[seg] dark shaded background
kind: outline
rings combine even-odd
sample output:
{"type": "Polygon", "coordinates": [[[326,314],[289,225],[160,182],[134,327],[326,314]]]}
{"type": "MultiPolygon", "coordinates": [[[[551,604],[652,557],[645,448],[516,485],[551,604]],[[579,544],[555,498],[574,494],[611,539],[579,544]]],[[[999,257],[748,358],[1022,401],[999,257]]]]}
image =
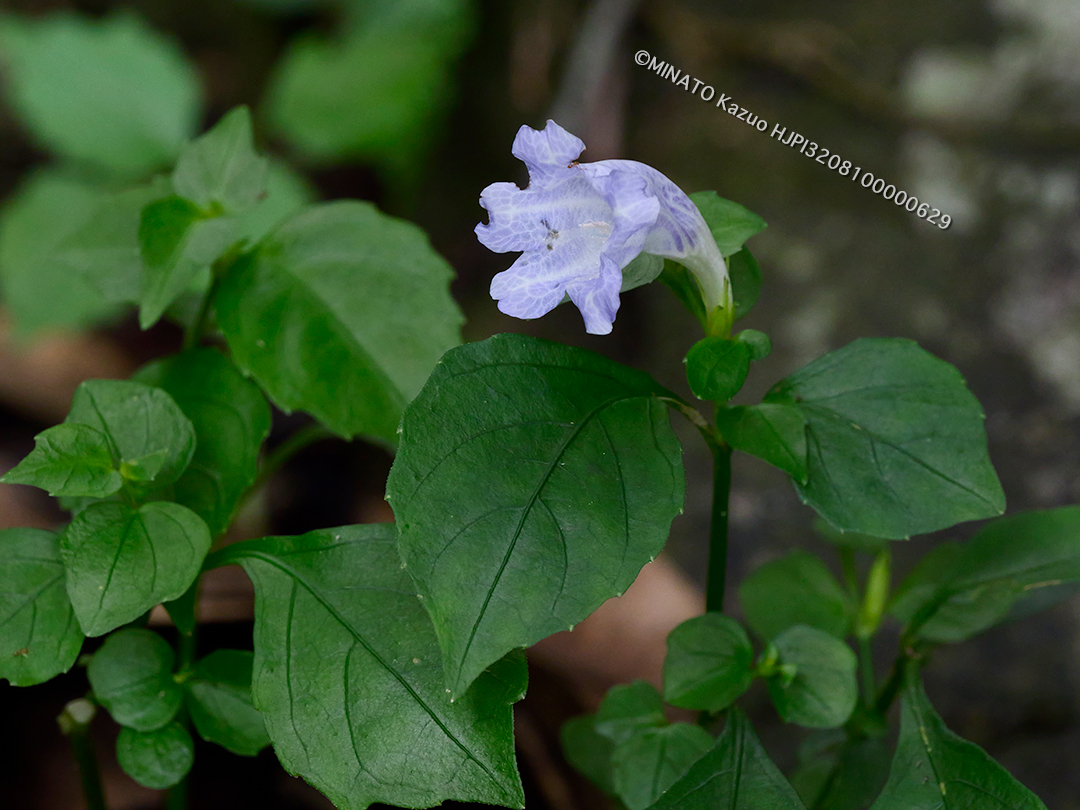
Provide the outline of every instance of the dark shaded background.
{"type": "MultiPolygon", "coordinates": [[[[655,284],[626,294],[611,337],[586,336],[577,311],[566,305],[537,323],[503,317],[485,293],[490,279],[510,258],[486,252],[473,237],[479,191],[491,181],[526,179],[509,150],[516,127],[554,117],[588,144],[587,160],[628,157],[656,166],[686,190],[713,189],[761,214],[771,226],[750,243],[766,272],[763,298],[743,324],[771,334],[774,351],[754,369],[741,400],[758,398],[776,379],[859,336],[907,336],[959,367],[986,410],[990,449],[1013,511],[1080,501],[1080,273],[1080,6],[1073,0],[928,0],[801,3],[790,0],[663,2],[486,1],[478,4],[478,23],[414,192],[391,194],[384,177],[362,161],[305,167],[324,197],[364,197],[419,223],[459,274],[453,290],[468,317],[467,339],[514,330],[588,347],[651,372],[663,383],[688,396],[680,359],[700,334],[669,292],[655,284]],[[701,79],[764,119],[800,133],[953,216],[953,226],[941,231],[634,63],[639,47],[701,79]]],[[[927,672],[928,692],[951,728],[984,747],[1053,808],[1080,808],[1080,665],[1076,599],[937,654],[927,672]]],[[[238,102],[257,106],[278,53],[298,32],[333,29],[334,15],[322,10],[276,16],[234,0],[146,0],[128,3],[7,1],[3,8],[34,14],[69,7],[97,15],[122,4],[176,37],[199,66],[209,97],[207,125],[238,102]]],[[[79,378],[117,374],[180,345],[178,332],[166,325],[141,335],[133,321],[31,350],[0,336],[0,470],[32,448],[32,435],[62,418],[79,378]]],[[[390,460],[380,449],[337,443],[311,447],[281,474],[252,525],[281,534],[387,516],[380,498],[390,460]]],[[[52,721],[65,701],[86,689],[80,671],[26,691],[0,685],[0,807],[77,807],[74,767],[52,721]]],[[[783,475],[752,459],[737,457],[732,498],[731,580],[794,545],[828,553],[783,475]]],[[[313,792],[281,773],[269,751],[253,761],[222,757],[200,744],[193,779],[193,807],[321,807],[313,792]]],[[[567,685],[535,671],[525,711],[537,733],[524,769],[532,807],[596,807],[599,801],[557,762],[556,722],[581,708],[567,685]],[[563,784],[542,787],[554,771],[563,784]]],[[[708,453],[686,431],[687,511],[674,525],[668,551],[690,576],[701,580],[710,491],[708,453]]],[[[0,198],[9,195],[29,168],[46,160],[0,109],[0,198]]],[[[24,487],[0,489],[0,525],[54,525],[62,516],[24,487]]],[[[757,690],[747,701],[767,746],[785,771],[793,764],[794,729],[783,728],[757,690]]],[[[200,643],[249,645],[250,628],[241,621],[210,626],[200,643]]],[[[938,536],[894,544],[901,575],[938,536]]],[[[114,807],[154,807],[155,795],[128,782],[114,807]]],[[[269,151],[288,156],[289,147],[264,130],[259,135],[269,151]]],[[[273,442],[304,422],[277,417],[273,442]]],[[[892,637],[880,640],[881,668],[887,666],[892,637]]],[[[964,538],[976,527],[962,526],[944,535],[964,538]]],[[[108,723],[102,723],[102,751],[109,747],[108,723]]]]}

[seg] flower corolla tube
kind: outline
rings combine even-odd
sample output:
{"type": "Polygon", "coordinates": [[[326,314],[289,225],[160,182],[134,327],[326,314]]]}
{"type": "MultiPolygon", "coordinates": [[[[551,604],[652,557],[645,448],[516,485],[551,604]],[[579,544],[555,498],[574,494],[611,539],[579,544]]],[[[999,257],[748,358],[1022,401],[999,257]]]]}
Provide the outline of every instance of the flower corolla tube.
{"type": "Polygon", "coordinates": [[[582,314],[588,333],[610,334],[619,304],[619,292],[624,288],[623,269],[642,252],[679,261],[695,275],[710,320],[732,309],[731,288],[724,260],[701,213],[685,193],[658,170],[632,160],[607,160],[590,163],[575,162],[586,146],[579,139],[549,119],[543,131],[521,126],[511,151],[528,169],[530,182],[525,190],[510,182],[491,183],[481,194],[480,205],[488,211],[488,223],[476,225],[475,232],[483,245],[495,252],[523,252],[511,266],[493,277],[490,292],[502,312],[518,318],[537,318],[552,310],[568,296],[582,314]]]}

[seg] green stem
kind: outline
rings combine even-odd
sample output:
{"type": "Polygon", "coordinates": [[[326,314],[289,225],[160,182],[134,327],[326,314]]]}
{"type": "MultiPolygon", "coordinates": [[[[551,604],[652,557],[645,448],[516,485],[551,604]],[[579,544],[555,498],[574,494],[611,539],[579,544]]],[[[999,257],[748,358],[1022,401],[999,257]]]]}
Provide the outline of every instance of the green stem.
{"type": "Polygon", "coordinates": [[[712,514],[710,530],[709,556],[706,591],[706,608],[708,612],[723,612],[727,560],[728,532],[728,514],[731,479],[731,447],[725,443],[713,446],[714,469],[712,514]]]}
{"type": "MultiPolygon", "coordinates": [[[[174,616],[174,623],[178,625],[178,631],[181,626],[190,628],[189,632],[179,631],[177,646],[177,673],[180,678],[186,678],[194,668],[197,644],[197,623],[195,617],[198,595],[198,579],[189,591],[190,598],[183,598],[172,604],[186,614],[181,621],[177,622],[174,616]]],[[[179,783],[168,790],[166,805],[167,810],[185,810],[187,806],[188,786],[189,773],[183,777],[179,783]]],[[[186,729],[190,730],[190,719],[183,707],[175,719],[186,729]]]]}
{"type": "Polygon", "coordinates": [[[868,707],[875,701],[876,691],[876,683],[873,660],[871,638],[866,636],[858,638],[860,672],[862,681],[863,699],[868,707]]]}
{"type": "Polygon", "coordinates": [[[206,330],[213,301],[220,276],[215,273],[210,286],[203,298],[199,311],[195,319],[185,330],[182,346],[182,351],[188,351],[197,347],[206,330]]]}
{"type": "Polygon", "coordinates": [[[62,732],[70,741],[79,770],[82,787],[88,810],[107,810],[99,769],[92,739],[89,732],[90,725],[96,712],[94,704],[86,698],[80,698],[67,703],[57,720],[62,732]]]}

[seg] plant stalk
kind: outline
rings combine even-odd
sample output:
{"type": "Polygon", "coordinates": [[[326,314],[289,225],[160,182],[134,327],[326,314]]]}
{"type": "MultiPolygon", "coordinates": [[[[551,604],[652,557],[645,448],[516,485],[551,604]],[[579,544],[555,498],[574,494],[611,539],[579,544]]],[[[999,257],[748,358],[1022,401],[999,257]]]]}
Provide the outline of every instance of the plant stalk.
{"type": "Polygon", "coordinates": [[[100,772],[90,732],[90,725],[96,712],[94,704],[85,697],[68,702],[57,720],[63,734],[69,739],[79,770],[82,787],[88,810],[107,810],[100,772]]]}
{"type": "MultiPolygon", "coordinates": [[[[184,611],[184,622],[178,623],[177,660],[177,678],[187,678],[193,670],[196,656],[198,626],[196,616],[199,580],[191,588],[191,598],[179,600],[178,607],[184,611]],[[190,627],[190,632],[184,632],[179,625],[190,627]]],[[[186,810],[187,804],[189,774],[185,774],[183,778],[167,792],[166,810],[186,810]]],[[[183,706],[175,719],[185,728],[190,731],[191,722],[183,706]]]]}
{"type": "Polygon", "coordinates": [[[728,533],[728,517],[731,476],[731,447],[725,443],[712,446],[714,462],[713,497],[706,592],[706,608],[708,612],[723,612],[727,561],[728,533]]]}

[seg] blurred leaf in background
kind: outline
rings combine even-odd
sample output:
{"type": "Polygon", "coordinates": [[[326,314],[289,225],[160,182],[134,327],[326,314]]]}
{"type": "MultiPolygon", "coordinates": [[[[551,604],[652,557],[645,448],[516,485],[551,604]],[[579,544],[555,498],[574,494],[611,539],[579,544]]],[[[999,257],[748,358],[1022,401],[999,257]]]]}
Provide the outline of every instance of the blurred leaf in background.
{"type": "Polygon", "coordinates": [[[265,104],[270,123],[307,161],[326,163],[353,158],[372,162],[396,194],[411,189],[421,174],[423,157],[452,96],[452,74],[455,61],[468,43],[475,25],[472,0],[348,0],[345,4],[342,30],[334,38],[312,35],[291,42],[272,77],[265,104]]]}
{"type": "Polygon", "coordinates": [[[131,14],[116,14],[99,21],[63,13],[34,19],[0,16],[0,57],[2,61],[5,98],[35,142],[62,158],[116,176],[141,177],[174,161],[182,144],[196,132],[201,114],[201,93],[197,75],[178,46],[131,14]]]}

